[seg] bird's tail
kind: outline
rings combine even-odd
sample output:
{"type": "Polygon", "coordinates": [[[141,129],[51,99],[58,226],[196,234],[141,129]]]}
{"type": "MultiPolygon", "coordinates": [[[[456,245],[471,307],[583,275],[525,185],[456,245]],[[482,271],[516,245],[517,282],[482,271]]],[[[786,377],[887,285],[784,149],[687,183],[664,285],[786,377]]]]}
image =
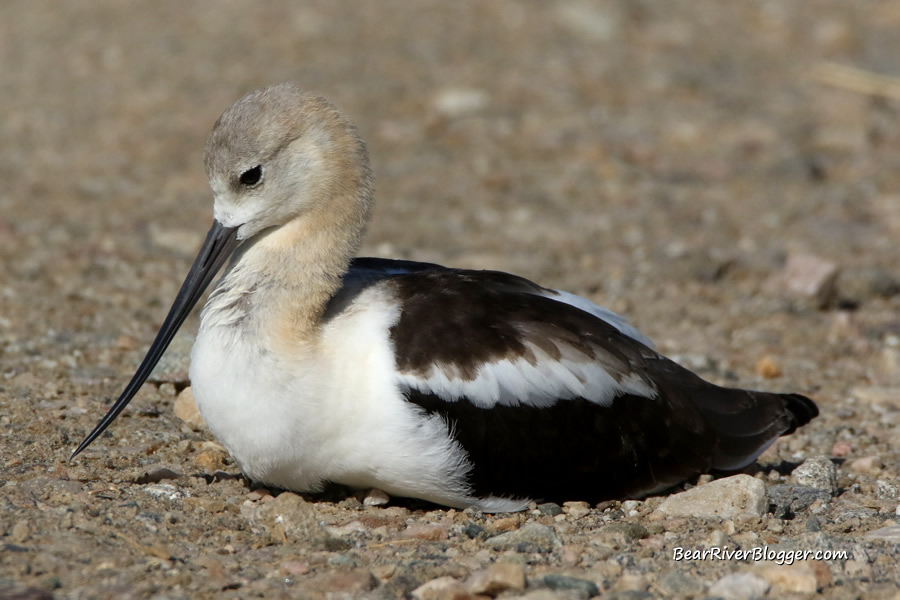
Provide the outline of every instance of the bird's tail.
{"type": "Polygon", "coordinates": [[[715,402],[698,403],[706,421],[718,435],[717,451],[712,464],[713,469],[727,471],[741,469],[752,462],[780,436],[792,433],[799,427],[806,424],[819,414],[816,404],[810,399],[799,394],[783,394],[733,389],[729,389],[724,396],[718,395],[715,402]]]}

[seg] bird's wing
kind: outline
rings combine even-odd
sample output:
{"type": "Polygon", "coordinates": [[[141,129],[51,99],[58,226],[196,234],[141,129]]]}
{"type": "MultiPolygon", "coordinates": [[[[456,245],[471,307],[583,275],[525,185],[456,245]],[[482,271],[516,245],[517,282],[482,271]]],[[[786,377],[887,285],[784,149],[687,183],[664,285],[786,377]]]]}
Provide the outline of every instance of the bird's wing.
{"type": "Polygon", "coordinates": [[[336,310],[375,283],[384,291],[394,307],[389,333],[395,360],[395,382],[405,399],[425,413],[440,415],[472,464],[469,481],[476,495],[589,500],[646,495],[712,469],[737,469],[749,463],[777,437],[812,418],[816,405],[802,397],[721,388],[709,383],[653,351],[622,319],[606,319],[603,309],[585,310],[573,299],[518,277],[493,271],[467,271],[398,261],[356,260],[333,304],[336,310]]]}

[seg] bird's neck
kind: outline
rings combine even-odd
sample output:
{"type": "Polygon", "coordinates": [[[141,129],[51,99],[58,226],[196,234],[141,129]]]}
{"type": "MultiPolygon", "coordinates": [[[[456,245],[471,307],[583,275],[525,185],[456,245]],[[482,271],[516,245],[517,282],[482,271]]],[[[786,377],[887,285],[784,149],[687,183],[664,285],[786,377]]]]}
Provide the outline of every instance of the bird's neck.
{"type": "Polygon", "coordinates": [[[235,326],[278,344],[301,343],[315,338],[322,315],[329,300],[341,286],[343,276],[358,248],[364,225],[358,217],[343,223],[333,219],[326,223],[309,215],[263,233],[238,249],[234,259],[207,304],[202,317],[204,327],[235,326]]]}

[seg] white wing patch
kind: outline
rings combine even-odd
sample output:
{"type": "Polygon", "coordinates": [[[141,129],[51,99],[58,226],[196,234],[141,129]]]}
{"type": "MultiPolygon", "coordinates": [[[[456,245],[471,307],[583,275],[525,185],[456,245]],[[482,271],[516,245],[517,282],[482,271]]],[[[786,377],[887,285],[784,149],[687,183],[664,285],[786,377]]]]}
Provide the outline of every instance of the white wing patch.
{"type": "Polygon", "coordinates": [[[546,298],[567,304],[593,315],[611,325],[624,334],[640,342],[650,348],[654,348],[653,342],[629,323],[626,318],[606,308],[599,306],[583,297],[567,292],[559,290],[547,290],[546,293],[538,294],[546,298]]]}
{"type": "Polygon", "coordinates": [[[558,400],[583,398],[603,406],[609,406],[616,396],[627,393],[652,398],[656,396],[655,388],[636,374],[629,375],[618,381],[600,363],[572,349],[563,352],[563,357],[554,359],[536,345],[526,343],[526,347],[533,353],[534,359],[530,361],[523,357],[493,361],[480,366],[474,378],[466,378],[452,365],[434,363],[426,377],[406,372],[397,372],[398,383],[426,394],[433,394],[447,401],[455,401],[464,397],[477,406],[487,409],[499,404],[511,406],[524,405],[545,408],[554,405],[558,400]]]}

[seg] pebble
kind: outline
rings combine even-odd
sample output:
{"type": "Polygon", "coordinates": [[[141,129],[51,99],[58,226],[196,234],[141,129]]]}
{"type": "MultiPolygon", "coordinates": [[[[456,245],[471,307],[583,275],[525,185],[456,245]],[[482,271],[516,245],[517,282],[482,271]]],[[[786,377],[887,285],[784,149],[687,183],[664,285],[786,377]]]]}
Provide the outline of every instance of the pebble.
{"type": "Polygon", "coordinates": [[[767,354],[758,360],[755,366],[755,370],[757,374],[764,378],[769,379],[780,377],[782,374],[782,370],[775,358],[767,354]]]}
{"type": "Polygon", "coordinates": [[[573,590],[584,594],[587,598],[595,596],[599,594],[599,588],[594,582],[586,579],[557,574],[549,574],[544,576],[542,581],[546,587],[552,590],[573,590]]]}
{"type": "Polygon", "coordinates": [[[802,253],[793,253],[788,256],[787,261],[780,277],[788,291],[797,296],[812,300],[819,306],[825,306],[835,295],[835,285],[839,272],[838,265],[834,262],[815,255],[802,253]]]}
{"type": "Polygon", "coordinates": [[[201,415],[195,401],[191,387],[187,387],[179,393],[175,400],[173,409],[176,417],[177,417],[195,429],[203,429],[207,427],[201,415]]]}
{"type": "Polygon", "coordinates": [[[469,592],[464,584],[450,576],[443,576],[427,582],[413,590],[411,594],[414,599],[419,600],[454,600],[469,598],[469,592]]]}
{"type": "Polygon", "coordinates": [[[762,517],[768,510],[768,501],[765,484],[760,480],[744,474],[740,474],[714,481],[668,497],[656,510],[667,516],[730,519],[740,516],[751,517],[762,517]]]}
{"type": "Polygon", "coordinates": [[[363,506],[382,506],[388,504],[390,500],[389,494],[377,488],[372,488],[366,492],[363,502],[363,506]]]}
{"type": "Polygon", "coordinates": [[[839,440],[833,445],[832,450],[832,455],[836,457],[844,457],[848,455],[853,451],[853,447],[852,443],[846,440],[839,440]]]}
{"type": "Polygon", "coordinates": [[[495,549],[508,550],[514,550],[518,552],[535,552],[548,553],[562,544],[552,527],[530,521],[517,530],[500,534],[485,541],[486,545],[495,549]]]}
{"type": "Polygon", "coordinates": [[[704,591],[704,584],[699,580],[689,576],[679,570],[672,570],[667,573],[658,579],[655,586],[666,596],[685,597],[701,596],[704,591]]]}
{"type": "Polygon", "coordinates": [[[324,592],[327,598],[348,598],[357,597],[373,589],[378,585],[378,581],[368,569],[362,568],[353,569],[322,573],[304,581],[304,589],[311,591],[315,590],[324,592]]]}
{"type": "Polygon", "coordinates": [[[751,573],[734,573],[725,576],[716,581],[709,590],[709,597],[720,597],[726,600],[748,600],[759,597],[765,596],[771,586],[767,581],[751,573]]]}
{"type": "Polygon", "coordinates": [[[873,474],[879,472],[883,467],[883,462],[879,456],[868,456],[855,459],[849,462],[848,467],[851,471],[864,474],[873,474]]]}
{"type": "Polygon", "coordinates": [[[225,456],[222,452],[215,450],[209,449],[200,452],[194,457],[192,463],[206,472],[214,472],[223,469],[225,466],[224,460],[225,456]]]}
{"type": "Polygon", "coordinates": [[[774,564],[758,568],[755,572],[773,586],[785,592],[805,594],[813,594],[817,591],[818,585],[815,570],[807,564],[796,563],[779,565],[774,564]]]}
{"type": "Polygon", "coordinates": [[[601,529],[601,533],[605,534],[614,533],[619,533],[623,534],[628,538],[633,540],[642,539],[648,536],[649,532],[647,528],[639,523],[623,521],[619,521],[605,526],[601,529]]]}
{"type": "Polygon", "coordinates": [[[283,560],[279,565],[279,574],[286,577],[304,575],[310,571],[310,566],[308,562],[297,559],[283,560]]]}
{"type": "Polygon", "coordinates": [[[879,499],[890,500],[895,500],[900,499],[900,487],[895,481],[883,479],[876,480],[876,494],[879,499]]]}
{"type": "Polygon", "coordinates": [[[874,374],[879,383],[895,385],[900,383],[900,349],[893,347],[884,347],[879,354],[874,374]]]}
{"type": "Polygon", "coordinates": [[[428,523],[416,523],[408,526],[404,532],[404,536],[429,541],[439,541],[448,539],[449,531],[448,525],[428,523]]]}
{"type": "Polygon", "coordinates": [[[520,525],[521,521],[518,516],[513,516],[509,517],[503,517],[489,521],[488,528],[492,533],[501,533],[515,530],[520,525]]]}
{"type": "Polygon", "coordinates": [[[549,516],[554,516],[562,514],[563,510],[560,505],[552,502],[538,504],[537,509],[542,515],[549,516]]]}
{"type": "Polygon", "coordinates": [[[31,530],[27,522],[23,521],[18,521],[13,526],[10,533],[10,538],[13,543],[19,544],[25,542],[31,536],[31,530]]]}
{"type": "Polygon", "coordinates": [[[506,591],[519,591],[524,590],[526,582],[524,569],[522,565],[506,562],[491,564],[487,569],[477,572],[470,576],[466,584],[468,590],[471,594],[494,596],[506,591]]]}
{"type": "Polygon", "coordinates": [[[483,90],[470,88],[444,88],[437,93],[433,100],[433,107],[437,113],[448,118],[460,117],[478,112],[488,104],[489,98],[488,94],[483,90]]]}
{"type": "Polygon", "coordinates": [[[294,542],[320,549],[335,550],[347,547],[345,542],[329,535],[320,523],[312,505],[296,494],[289,492],[284,492],[269,502],[244,502],[241,506],[240,513],[248,522],[252,531],[258,534],[267,536],[272,543],[278,544],[294,542]]]}
{"type": "Polygon", "coordinates": [[[833,495],[837,490],[837,479],[835,466],[829,458],[825,456],[817,456],[812,458],[807,459],[799,466],[792,471],[791,476],[796,483],[800,485],[824,490],[833,495]]]}
{"type": "Polygon", "coordinates": [[[831,498],[831,492],[819,488],[797,485],[779,484],[768,487],[769,504],[775,517],[782,519],[790,519],[799,512],[805,510],[818,500],[826,502],[831,498]]]}
{"type": "Polygon", "coordinates": [[[175,501],[184,498],[185,493],[174,485],[156,483],[158,484],[153,484],[143,485],[140,489],[145,493],[155,497],[165,498],[171,501],[175,501]]]}
{"type": "Polygon", "coordinates": [[[891,525],[893,526],[884,527],[868,532],[863,536],[867,539],[884,541],[893,544],[900,544],[900,525],[891,525]]]}
{"type": "Polygon", "coordinates": [[[591,506],[589,503],[580,501],[570,501],[564,503],[562,507],[563,512],[564,512],[574,519],[579,519],[591,513],[591,506]]]}

